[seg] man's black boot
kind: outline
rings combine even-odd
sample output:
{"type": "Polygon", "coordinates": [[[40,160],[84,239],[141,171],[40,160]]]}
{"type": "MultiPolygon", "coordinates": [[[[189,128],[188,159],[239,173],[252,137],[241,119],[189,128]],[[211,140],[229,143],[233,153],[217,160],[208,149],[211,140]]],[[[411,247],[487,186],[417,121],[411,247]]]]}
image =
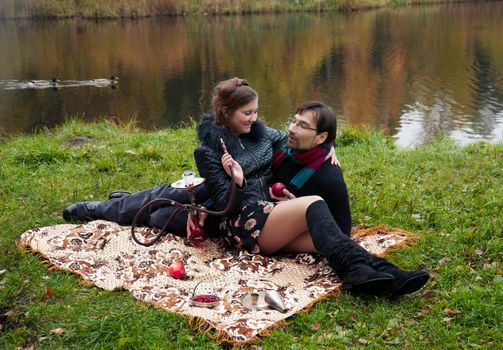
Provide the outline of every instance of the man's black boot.
{"type": "Polygon", "coordinates": [[[88,201],[86,202],[79,202],[71,205],[67,207],[63,210],[63,217],[65,221],[78,221],[82,222],[94,220],[104,218],[96,212],[97,206],[102,202],[96,201],[88,201]]]}
{"type": "Polygon", "coordinates": [[[378,295],[385,294],[389,294],[394,277],[388,273],[376,271],[368,265],[368,258],[371,254],[362,248],[358,249],[359,245],[342,232],[333,218],[329,209],[324,200],[313,202],[306,211],[306,218],[309,230],[315,247],[328,261],[342,280],[343,290],[358,294],[378,295]]]}
{"type": "Polygon", "coordinates": [[[371,256],[369,264],[374,270],[391,274],[395,278],[391,285],[390,296],[395,297],[415,292],[425,285],[430,276],[428,272],[420,270],[410,271],[401,270],[396,266],[382,258],[371,256]]]}

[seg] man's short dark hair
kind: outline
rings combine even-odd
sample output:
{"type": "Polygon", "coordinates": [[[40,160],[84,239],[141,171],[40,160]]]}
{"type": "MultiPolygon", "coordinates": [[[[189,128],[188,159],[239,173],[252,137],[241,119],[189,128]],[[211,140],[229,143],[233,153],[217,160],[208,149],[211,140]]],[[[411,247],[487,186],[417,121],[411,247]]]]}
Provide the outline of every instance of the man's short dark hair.
{"type": "Polygon", "coordinates": [[[337,125],[336,117],[335,113],[331,107],[321,102],[317,101],[309,101],[304,103],[297,109],[296,113],[299,114],[307,110],[312,111],[317,125],[316,126],[318,133],[327,132],[327,137],[324,143],[329,144],[333,143],[336,137],[337,125]]]}

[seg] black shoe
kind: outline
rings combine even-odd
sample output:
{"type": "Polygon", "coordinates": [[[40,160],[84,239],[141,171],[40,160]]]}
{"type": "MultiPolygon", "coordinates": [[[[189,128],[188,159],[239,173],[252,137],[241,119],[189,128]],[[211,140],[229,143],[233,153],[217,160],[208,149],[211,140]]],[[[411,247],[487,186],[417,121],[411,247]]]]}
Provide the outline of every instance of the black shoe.
{"type": "Polygon", "coordinates": [[[117,190],[112,192],[109,194],[109,199],[118,199],[122,198],[131,194],[131,192],[121,190],[117,190]]]}
{"type": "Polygon", "coordinates": [[[376,271],[387,273],[393,275],[394,279],[391,287],[390,294],[391,297],[396,297],[415,292],[425,285],[430,276],[428,272],[420,270],[412,271],[407,271],[400,269],[385,259],[373,256],[370,259],[369,265],[376,271]]]}
{"type": "Polygon", "coordinates": [[[89,201],[87,202],[79,202],[71,205],[67,207],[63,210],[63,217],[65,221],[78,221],[82,222],[94,220],[100,218],[95,214],[95,210],[98,204],[102,203],[98,201],[93,202],[89,201]]]}
{"type": "Polygon", "coordinates": [[[377,295],[389,294],[392,288],[394,278],[392,274],[376,271],[366,264],[356,264],[342,273],[342,286],[343,290],[354,294],[377,295]]]}
{"type": "Polygon", "coordinates": [[[391,297],[397,297],[402,295],[409,294],[415,292],[425,285],[428,280],[430,276],[428,272],[419,270],[415,271],[406,271],[398,269],[395,271],[388,271],[388,273],[392,274],[395,278],[391,286],[391,297]]]}

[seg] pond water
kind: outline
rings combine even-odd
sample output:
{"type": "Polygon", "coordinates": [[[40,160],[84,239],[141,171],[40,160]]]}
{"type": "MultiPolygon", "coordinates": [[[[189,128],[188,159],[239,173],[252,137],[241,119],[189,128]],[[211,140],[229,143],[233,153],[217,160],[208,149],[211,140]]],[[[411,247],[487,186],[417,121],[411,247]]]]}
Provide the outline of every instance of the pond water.
{"type": "Polygon", "coordinates": [[[447,135],[463,145],[481,139],[496,142],[503,141],[503,3],[499,1],[387,9],[344,14],[293,14],[96,21],[79,20],[41,21],[0,21],[0,135],[34,131],[44,126],[52,127],[71,117],[93,120],[106,117],[125,121],[135,119],[140,127],[150,129],[174,126],[208,111],[212,86],[220,80],[235,76],[246,78],[260,94],[260,114],[271,125],[279,128],[301,102],[314,99],[323,101],[334,107],[340,121],[384,129],[396,139],[397,144],[405,146],[425,144],[440,135],[447,135]],[[111,75],[119,77],[118,82],[110,83],[111,75]],[[52,77],[56,77],[61,81],[51,84],[52,77]]]}

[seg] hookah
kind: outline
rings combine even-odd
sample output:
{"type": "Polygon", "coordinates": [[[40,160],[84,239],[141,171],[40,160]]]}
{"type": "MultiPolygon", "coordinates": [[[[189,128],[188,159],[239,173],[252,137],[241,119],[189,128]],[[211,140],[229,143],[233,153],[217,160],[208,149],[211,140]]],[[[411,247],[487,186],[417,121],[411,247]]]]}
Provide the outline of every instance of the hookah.
{"type": "MultiPolygon", "coordinates": [[[[136,213],[131,226],[131,234],[134,241],[138,244],[145,246],[149,246],[157,242],[165,232],[168,225],[175,215],[182,210],[188,210],[194,227],[190,240],[195,245],[206,240],[207,238],[204,228],[199,225],[199,213],[203,212],[211,215],[224,216],[230,211],[234,204],[236,196],[236,184],[234,180],[234,172],[232,166],[229,167],[231,178],[231,189],[229,201],[224,209],[220,211],[209,210],[201,205],[195,204],[195,187],[204,183],[205,178],[196,178],[192,171],[184,171],[181,179],[171,184],[172,187],[184,190],[187,190],[190,204],[183,204],[168,198],[157,198],[147,203],[136,213]],[[158,207],[164,205],[171,205],[177,207],[167,220],[164,226],[150,238],[142,240],[138,239],[135,230],[138,221],[144,213],[152,207],[158,207]]],[[[228,152],[222,139],[221,138],[221,146],[224,153],[228,152]]]]}

